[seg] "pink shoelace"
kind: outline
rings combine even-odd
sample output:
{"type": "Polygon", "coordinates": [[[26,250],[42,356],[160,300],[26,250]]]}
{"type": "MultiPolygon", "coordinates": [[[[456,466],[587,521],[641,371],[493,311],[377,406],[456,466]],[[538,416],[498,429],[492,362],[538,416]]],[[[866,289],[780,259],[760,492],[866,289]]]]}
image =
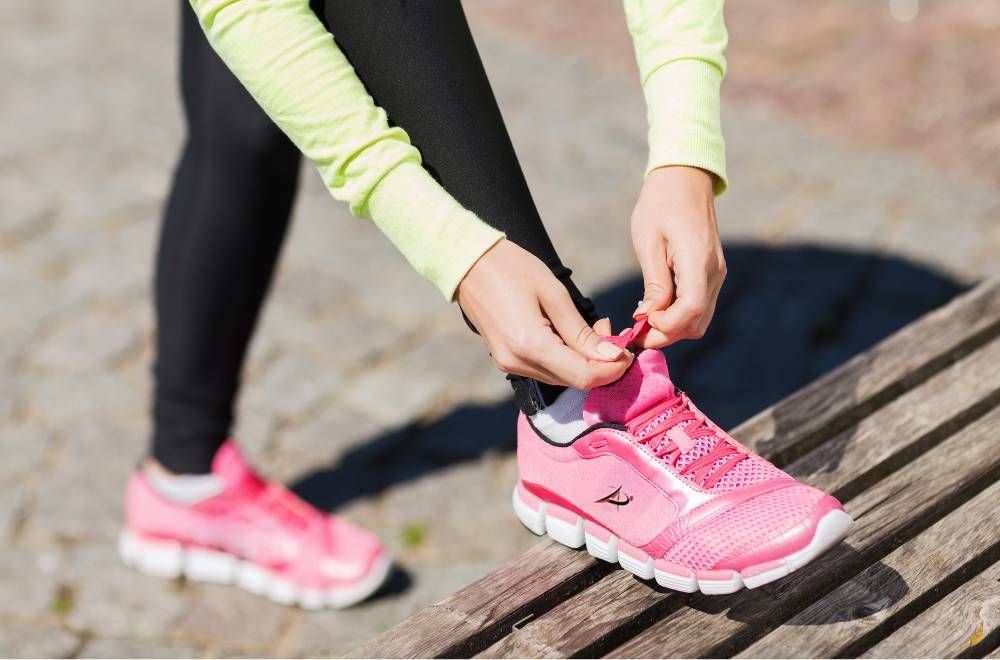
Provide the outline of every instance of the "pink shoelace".
{"type": "MultiPolygon", "coordinates": [[[[675,428],[681,428],[686,436],[695,442],[702,437],[715,437],[717,441],[713,448],[705,455],[689,463],[679,470],[680,475],[688,476],[693,482],[708,490],[740,462],[750,457],[723,437],[719,437],[703,416],[693,410],[690,400],[684,393],[675,388],[675,395],[659,404],[629,424],[629,430],[639,443],[649,446],[657,459],[665,459],[674,469],[681,455],[691,447],[680,447],[677,441],[666,436],[675,428]],[[640,438],[640,432],[650,431],[653,426],[659,427],[640,438]],[[723,461],[713,473],[712,468],[719,460],[723,461]],[[664,418],[658,423],[653,420],[665,414],[664,418]]],[[[648,321],[644,314],[637,318],[633,327],[620,335],[605,339],[622,348],[627,348],[647,329],[648,321]]]]}
{"type": "Polygon", "coordinates": [[[710,489],[728,472],[750,456],[724,438],[720,438],[704,417],[692,409],[690,399],[682,392],[675,389],[676,395],[659,404],[629,424],[629,429],[638,443],[648,445],[656,458],[666,460],[670,466],[675,468],[679,458],[691,447],[681,447],[675,439],[667,437],[672,429],[679,427],[692,442],[704,437],[713,437],[718,441],[707,454],[692,461],[679,470],[679,474],[687,476],[694,482],[705,489],[710,489]],[[638,437],[644,431],[648,431],[647,435],[638,437]],[[660,416],[666,414],[661,421],[656,421],[660,416]],[[713,472],[713,466],[722,461],[713,472]]]}

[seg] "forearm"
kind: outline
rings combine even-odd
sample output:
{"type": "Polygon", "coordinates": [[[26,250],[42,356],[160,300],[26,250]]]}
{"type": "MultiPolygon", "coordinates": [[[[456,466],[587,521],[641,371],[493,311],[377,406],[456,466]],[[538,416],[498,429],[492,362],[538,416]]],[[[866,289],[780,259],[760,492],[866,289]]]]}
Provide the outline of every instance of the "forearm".
{"type": "Polygon", "coordinates": [[[625,0],[626,17],[633,39],[646,103],[649,126],[649,156],[647,171],[670,165],[684,165],[702,168],[715,175],[715,191],[718,195],[725,190],[727,183],[724,140],[722,135],[720,113],[720,87],[727,66],[724,56],[727,38],[723,15],[723,0],[625,0]]]}
{"type": "Polygon", "coordinates": [[[267,113],[317,167],[332,196],[347,203],[354,214],[372,219],[420,273],[433,282],[450,300],[463,275],[487,249],[503,236],[457,203],[420,165],[420,155],[402,128],[389,126],[385,112],[374,103],[348,61],[304,0],[190,0],[213,47],[267,113]]]}

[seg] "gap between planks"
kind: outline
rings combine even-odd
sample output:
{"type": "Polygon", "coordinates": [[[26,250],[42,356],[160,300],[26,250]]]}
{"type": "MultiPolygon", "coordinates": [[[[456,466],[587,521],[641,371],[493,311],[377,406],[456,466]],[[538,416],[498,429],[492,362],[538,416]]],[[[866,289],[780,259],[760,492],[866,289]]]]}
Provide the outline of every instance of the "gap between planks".
{"type": "Polygon", "coordinates": [[[996,429],[1000,424],[1000,409],[996,409],[918,458],[905,470],[899,470],[859,495],[846,505],[857,521],[846,542],[828,551],[819,561],[808,565],[784,579],[751,592],[744,592],[719,600],[696,597],[691,599],[692,607],[679,610],[614,650],[610,654],[621,657],[642,657],[663,652],[682,657],[694,655],[731,656],[742,651],[812,602],[825,596],[842,582],[917,536],[957,507],[994,483],[1000,476],[1000,455],[996,450],[996,429]]]}
{"type": "Polygon", "coordinates": [[[856,657],[887,637],[900,635],[897,630],[1000,559],[1000,519],[995,514],[997,503],[1000,499],[1000,483],[995,483],[975,497],[950,513],[935,524],[837,588],[746,649],[738,657],[761,658],[784,657],[856,657]]]}
{"type": "MultiPolygon", "coordinates": [[[[846,430],[788,467],[793,476],[849,499],[906,464],[995,406],[1000,392],[1000,374],[994,365],[1000,362],[1000,344],[1000,339],[964,359],[858,424],[855,428],[846,430]],[[923,415],[907,414],[913,409],[932,409],[936,413],[923,415]]],[[[562,656],[575,654],[596,655],[626,640],[668,613],[678,609],[687,597],[639,581],[626,572],[619,570],[508,636],[484,652],[485,656],[515,656],[526,653],[562,656]],[[583,618],[581,612],[592,612],[583,618]]]]}
{"type": "MultiPolygon", "coordinates": [[[[823,434],[838,426],[846,428],[866,414],[881,407],[1000,334],[1000,279],[982,284],[898,332],[807,387],[737,427],[733,434],[760,454],[782,465],[806,452],[823,434]],[[837,391],[840,398],[828,399],[824,391],[837,391]]],[[[489,603],[484,616],[482,606],[495,592],[495,574],[490,574],[438,604],[416,614],[356,650],[353,655],[396,657],[455,655],[482,650],[524,616],[537,616],[558,604],[549,597],[550,590],[561,591],[564,597],[581,590],[572,584],[578,579],[585,586],[610,570],[583,553],[571,553],[544,542],[502,567],[499,572],[515,565],[534,586],[522,592],[523,602],[489,603]],[[572,558],[568,564],[550,567],[550,548],[572,558]]]]}

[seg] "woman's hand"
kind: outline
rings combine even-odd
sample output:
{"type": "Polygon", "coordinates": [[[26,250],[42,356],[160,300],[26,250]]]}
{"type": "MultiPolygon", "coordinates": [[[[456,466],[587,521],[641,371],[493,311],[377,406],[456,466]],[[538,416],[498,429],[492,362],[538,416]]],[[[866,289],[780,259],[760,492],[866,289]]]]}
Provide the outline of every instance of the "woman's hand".
{"type": "Polygon", "coordinates": [[[631,218],[631,237],[644,278],[644,295],[635,314],[647,313],[650,327],[644,338],[643,347],[658,348],[682,339],[702,337],[711,321],[726,271],[715,212],[712,174],[697,168],[672,165],[649,172],[631,218]]]}
{"type": "MultiPolygon", "coordinates": [[[[566,385],[585,390],[612,382],[620,378],[631,362],[632,355],[603,340],[585,321],[575,307],[566,289],[540,260],[510,241],[502,240],[484,254],[469,271],[458,287],[458,302],[486,343],[500,371],[534,378],[549,384],[566,385]]],[[[610,332],[610,323],[596,324],[602,332],[610,332]]]]}

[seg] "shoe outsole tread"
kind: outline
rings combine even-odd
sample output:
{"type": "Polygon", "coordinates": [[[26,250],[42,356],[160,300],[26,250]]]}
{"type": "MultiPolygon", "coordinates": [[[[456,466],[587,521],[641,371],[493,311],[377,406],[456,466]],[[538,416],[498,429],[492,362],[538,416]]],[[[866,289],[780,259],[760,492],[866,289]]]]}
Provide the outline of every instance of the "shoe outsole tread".
{"type": "Polygon", "coordinates": [[[686,575],[660,570],[653,559],[640,549],[630,546],[608,530],[543,500],[536,509],[523,501],[516,486],[511,497],[514,511],[523,525],[536,535],[547,535],[555,541],[572,548],[586,547],[588,553],[598,559],[619,564],[626,570],[645,580],[654,580],[663,587],[689,593],[700,591],[705,594],[716,595],[733,593],[743,588],[755,588],[779,579],[809,563],[842,540],[847,534],[853,522],[849,514],[839,509],[829,511],[818,522],[812,540],[803,549],[765,565],[749,566],[740,571],[733,570],[691,571],[686,575]],[[551,514],[557,508],[559,516],[551,514]]]}

